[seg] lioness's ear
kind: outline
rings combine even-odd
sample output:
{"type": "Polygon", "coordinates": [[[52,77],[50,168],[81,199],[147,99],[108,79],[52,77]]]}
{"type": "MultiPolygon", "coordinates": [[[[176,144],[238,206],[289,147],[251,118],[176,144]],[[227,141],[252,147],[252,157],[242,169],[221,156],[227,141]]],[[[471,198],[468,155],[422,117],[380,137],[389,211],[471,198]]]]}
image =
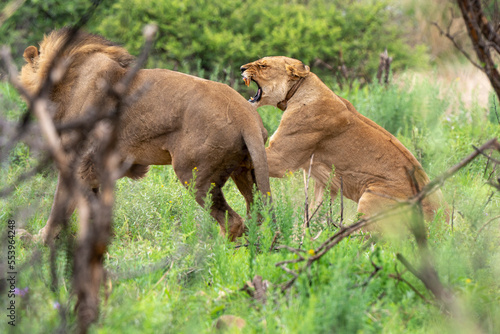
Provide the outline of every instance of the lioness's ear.
{"type": "Polygon", "coordinates": [[[38,50],[35,46],[30,46],[25,49],[23,56],[26,61],[27,62],[31,64],[33,63],[34,59],[35,58],[39,55],[38,50]]]}
{"type": "Polygon", "coordinates": [[[299,61],[295,62],[297,63],[291,64],[292,65],[288,64],[286,66],[287,74],[292,77],[299,78],[301,78],[307,76],[310,71],[310,68],[306,65],[299,61]]]}

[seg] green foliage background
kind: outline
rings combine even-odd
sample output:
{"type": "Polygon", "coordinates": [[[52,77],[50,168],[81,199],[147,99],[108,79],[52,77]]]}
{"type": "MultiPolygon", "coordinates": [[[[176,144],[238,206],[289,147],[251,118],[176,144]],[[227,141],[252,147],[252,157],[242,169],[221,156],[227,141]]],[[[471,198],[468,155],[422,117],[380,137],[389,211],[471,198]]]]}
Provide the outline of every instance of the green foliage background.
{"type": "MultiPolygon", "coordinates": [[[[89,31],[100,34],[127,47],[134,54],[138,54],[143,43],[142,30],[145,24],[155,22],[159,28],[155,49],[148,66],[174,68],[195,74],[225,71],[220,79],[234,79],[238,74],[240,65],[264,56],[284,55],[299,59],[312,66],[318,58],[336,69],[343,64],[347,67],[350,81],[355,78],[368,83],[378,68],[379,54],[386,48],[394,60],[393,69],[398,70],[410,67],[426,66],[428,59],[424,45],[408,45],[402,22],[408,19],[395,5],[398,1],[388,0],[333,1],[329,0],[280,1],[258,0],[249,1],[165,0],[156,1],[144,0],[103,0],[87,27],[89,31]]],[[[22,53],[25,47],[39,42],[44,33],[76,22],[90,5],[92,1],[28,0],[0,29],[0,44],[10,45],[18,61],[22,62],[22,53]]]]}
{"type": "MultiPolygon", "coordinates": [[[[210,214],[194,202],[192,188],[184,189],[171,167],[153,166],[147,177],[139,181],[122,179],[117,182],[113,224],[114,237],[104,261],[109,274],[103,291],[99,318],[90,333],[214,333],[214,324],[221,315],[236,315],[248,323],[242,331],[232,328],[231,333],[471,333],[457,319],[443,315],[422,283],[404,268],[395,256],[400,253],[417,266],[419,257],[414,239],[405,236],[373,242],[359,235],[343,240],[301,276],[288,294],[282,294],[279,287],[291,277],[274,263],[297,258],[286,250],[268,252],[277,228],[282,233],[278,243],[296,248],[304,234],[303,250],[315,249],[338,229],[325,223],[331,209],[324,205],[312,220],[310,230],[303,232],[304,189],[301,171],[281,179],[271,179],[276,218],[273,224],[266,209],[260,211],[265,218],[261,227],[248,218],[249,234],[236,245],[223,238],[210,214]],[[256,274],[270,282],[267,305],[261,305],[241,289],[256,274]],[[383,268],[372,277],[373,264],[383,268]],[[236,247],[249,242],[250,247],[236,247]],[[404,281],[393,278],[400,274],[404,281]]],[[[427,66],[430,62],[423,45],[409,45],[406,27],[414,20],[400,9],[397,1],[330,1],[326,0],[294,1],[190,1],[104,0],[86,28],[123,44],[137,55],[143,43],[141,29],[153,20],[160,27],[157,42],[148,66],[172,68],[228,83],[238,89],[238,66],[261,56],[284,54],[314,65],[317,57],[337,69],[341,63],[339,51],[352,76],[350,88],[338,89],[331,71],[312,66],[337,93],[351,101],[360,112],[392,132],[418,158],[431,178],[445,171],[486,140],[500,136],[499,103],[494,96],[487,107],[464,102],[458,89],[437,84],[432,73],[425,77],[414,76],[401,70],[427,66]],[[399,73],[397,83],[388,85],[364,84],[374,76],[379,54],[385,47],[394,58],[393,69],[399,73]]],[[[441,216],[428,224],[429,245],[441,280],[463,302],[467,317],[485,333],[500,332],[500,253],[499,242],[500,194],[487,184],[494,168],[482,156],[445,183],[443,193],[454,214],[452,226],[446,224],[441,216]]],[[[72,332],[76,327],[71,276],[71,259],[77,227],[76,214],[65,236],[56,243],[55,260],[46,246],[17,240],[16,256],[20,263],[18,287],[29,290],[25,296],[18,296],[18,333],[72,332]],[[49,263],[56,262],[55,286],[49,263]]],[[[11,195],[0,199],[0,224],[13,217],[18,227],[35,234],[44,225],[49,214],[56,182],[56,171],[51,167],[20,183],[18,177],[38,164],[38,158],[27,145],[19,142],[0,167],[0,184],[15,186],[11,195]]],[[[36,43],[49,31],[76,22],[89,6],[90,1],[29,0],[0,27],[0,44],[10,45],[20,65],[24,47],[36,43]]],[[[5,125],[0,130],[14,128],[27,106],[7,82],[0,82],[0,114],[5,125]]],[[[245,218],[245,202],[232,181],[223,190],[231,206],[245,218]]],[[[258,109],[270,134],[278,127],[282,112],[272,106],[258,109]]],[[[355,202],[345,201],[344,223],[352,223],[357,219],[355,202]]],[[[337,199],[332,206],[334,222],[339,220],[340,204],[337,199]]],[[[10,330],[3,318],[0,324],[1,333],[10,330]]],[[[4,291],[0,291],[0,308],[5,309],[4,291]]],[[[6,254],[2,240],[0,250],[6,254]]]]}

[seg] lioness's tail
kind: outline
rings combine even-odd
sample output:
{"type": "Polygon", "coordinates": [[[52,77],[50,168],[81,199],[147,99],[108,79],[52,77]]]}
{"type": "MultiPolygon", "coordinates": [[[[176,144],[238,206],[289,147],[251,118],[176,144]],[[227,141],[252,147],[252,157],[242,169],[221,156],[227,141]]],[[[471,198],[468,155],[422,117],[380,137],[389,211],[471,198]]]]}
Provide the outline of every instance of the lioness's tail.
{"type": "Polygon", "coordinates": [[[264,145],[260,129],[255,129],[255,127],[249,127],[244,129],[242,133],[243,139],[251,157],[251,158],[255,173],[255,177],[258,189],[263,194],[264,198],[269,198],[269,202],[271,200],[270,195],[270,191],[269,172],[266,154],[264,145]]]}

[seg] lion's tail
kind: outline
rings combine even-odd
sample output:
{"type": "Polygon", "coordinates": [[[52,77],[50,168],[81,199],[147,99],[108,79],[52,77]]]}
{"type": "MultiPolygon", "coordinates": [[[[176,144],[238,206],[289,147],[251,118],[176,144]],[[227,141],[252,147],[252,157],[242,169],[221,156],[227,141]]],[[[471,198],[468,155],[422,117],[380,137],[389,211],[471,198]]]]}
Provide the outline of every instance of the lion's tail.
{"type": "Polygon", "coordinates": [[[259,129],[245,128],[242,133],[243,139],[251,157],[255,173],[255,177],[258,189],[263,194],[264,198],[269,198],[269,202],[271,201],[270,190],[269,172],[266,154],[264,144],[259,140],[263,140],[259,129]],[[257,138],[259,141],[256,141],[257,138]],[[259,134],[256,136],[255,134],[259,134]]]}

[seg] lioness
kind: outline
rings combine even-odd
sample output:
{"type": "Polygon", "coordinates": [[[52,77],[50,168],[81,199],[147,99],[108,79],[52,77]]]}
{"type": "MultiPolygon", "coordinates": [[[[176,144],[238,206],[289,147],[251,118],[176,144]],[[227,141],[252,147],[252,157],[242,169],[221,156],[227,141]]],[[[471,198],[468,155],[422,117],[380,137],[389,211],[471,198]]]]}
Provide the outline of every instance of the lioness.
{"type": "MultiPolygon", "coordinates": [[[[335,173],[330,185],[332,197],[338,193],[341,177],[343,184],[343,194],[348,198],[358,203],[358,212],[370,216],[395,203],[395,199],[406,199],[415,194],[416,188],[421,188],[430,180],[415,157],[392,135],[374,122],[357,112],[350,102],[336,95],[305,65],[301,61],[286,57],[267,57],[241,66],[242,76],[248,86],[252,80],[258,85],[257,94],[249,100],[254,106],[273,105],[284,111],[278,128],[271,138],[266,150],[270,177],[283,177],[287,170],[292,171],[302,168],[307,170],[314,153],[311,174],[316,183],[316,198],[320,196],[327,185],[333,166],[335,173]],[[418,185],[414,185],[408,173],[413,173],[418,185]]],[[[431,219],[439,205],[441,195],[438,191],[423,201],[423,209],[426,219],[431,219]]]]}
{"type": "MultiPolygon", "coordinates": [[[[196,201],[203,206],[204,198],[209,190],[212,196],[211,214],[221,226],[221,232],[225,232],[226,214],[230,239],[241,236],[244,230],[242,218],[228,205],[220,189],[231,175],[249,205],[253,199],[252,192],[254,183],[266,197],[270,191],[268,170],[264,143],[268,136],[259,114],[243,97],[227,85],[164,69],[143,69],[137,73],[122,104],[117,145],[123,160],[133,163],[124,175],[134,179],[144,177],[150,165],[171,165],[183,185],[188,185],[196,169],[196,201]]],[[[106,107],[100,112],[108,112],[116,106],[117,100],[104,93],[103,84],[113,85],[120,81],[131,67],[134,59],[125,49],[97,35],[79,32],[64,51],[62,59],[70,63],[63,79],[54,86],[50,94],[54,109],[54,121],[59,124],[81,118],[99,105],[106,107]]],[[[40,43],[40,52],[33,45],[25,49],[24,56],[26,62],[21,71],[20,80],[27,91],[35,95],[49,73],[49,65],[60,47],[68,37],[69,29],[54,30],[40,43]]],[[[39,234],[44,242],[48,242],[60,232],[59,222],[66,217],[55,217],[55,213],[70,196],[58,181],[51,213],[46,225],[39,234]]],[[[98,173],[94,167],[94,147],[86,147],[76,154],[81,155],[79,174],[90,190],[97,194],[99,188],[98,173]]],[[[75,210],[75,203],[69,203],[68,217],[75,210]]],[[[63,145],[71,135],[66,131],[62,138],[63,145]]]]}

